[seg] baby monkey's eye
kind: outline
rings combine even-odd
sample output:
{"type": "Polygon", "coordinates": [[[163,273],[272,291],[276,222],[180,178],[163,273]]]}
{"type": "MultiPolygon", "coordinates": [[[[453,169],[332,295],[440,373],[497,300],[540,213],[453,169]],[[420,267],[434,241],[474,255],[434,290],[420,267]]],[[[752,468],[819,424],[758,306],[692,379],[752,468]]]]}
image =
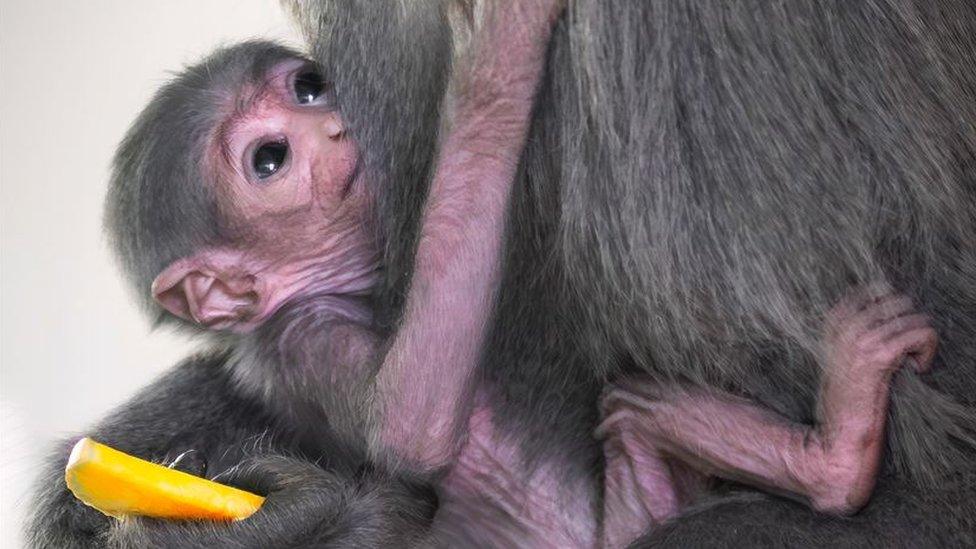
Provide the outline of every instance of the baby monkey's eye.
{"type": "Polygon", "coordinates": [[[287,141],[273,141],[262,144],[255,149],[252,160],[252,169],[257,178],[261,180],[266,179],[279,171],[287,159],[289,149],[287,141]]]}
{"type": "Polygon", "coordinates": [[[328,84],[324,80],[321,74],[313,70],[305,70],[295,75],[293,86],[296,100],[298,104],[304,105],[319,102],[323,99],[327,91],[328,84]]]}

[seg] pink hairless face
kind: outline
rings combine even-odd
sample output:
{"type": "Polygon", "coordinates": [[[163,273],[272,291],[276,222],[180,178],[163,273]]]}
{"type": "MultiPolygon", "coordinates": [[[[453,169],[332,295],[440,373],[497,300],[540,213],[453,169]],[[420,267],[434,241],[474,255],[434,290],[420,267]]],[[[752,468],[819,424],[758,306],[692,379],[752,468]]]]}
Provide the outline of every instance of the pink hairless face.
{"type": "Polygon", "coordinates": [[[204,167],[214,175],[214,189],[221,221],[230,235],[231,244],[208,248],[174,262],[158,276],[153,285],[154,299],[173,314],[208,328],[244,331],[253,328],[297,294],[362,295],[371,289],[377,267],[377,249],[369,225],[370,200],[358,166],[359,150],[343,124],[330,84],[307,62],[295,58],[275,65],[261,84],[240,91],[229,104],[233,111],[216,130],[204,167]]]}
{"type": "Polygon", "coordinates": [[[345,202],[353,190],[358,156],[357,147],[348,134],[336,106],[333,90],[314,67],[301,60],[289,60],[279,64],[271,70],[266,81],[258,89],[246,90],[247,100],[234,116],[230,117],[217,133],[216,145],[220,152],[210,156],[218,161],[214,167],[217,174],[220,206],[229,220],[253,228],[255,220],[270,214],[292,213],[312,207],[328,217],[339,217],[345,202]]]}

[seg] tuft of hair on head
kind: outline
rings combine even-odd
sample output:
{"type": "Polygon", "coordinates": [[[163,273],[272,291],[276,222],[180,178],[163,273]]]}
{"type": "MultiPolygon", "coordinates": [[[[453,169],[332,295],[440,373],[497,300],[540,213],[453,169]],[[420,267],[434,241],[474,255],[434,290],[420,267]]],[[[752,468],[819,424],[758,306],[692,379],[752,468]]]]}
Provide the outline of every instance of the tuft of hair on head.
{"type": "Polygon", "coordinates": [[[228,242],[229,238],[221,228],[213,185],[213,176],[207,168],[207,157],[213,139],[228,116],[232,116],[242,91],[263,83],[270,69],[286,59],[306,59],[300,53],[272,41],[252,40],[219,48],[200,61],[184,69],[158,90],[130,127],[114,157],[109,188],[105,200],[104,227],[124,274],[133,287],[141,304],[157,325],[168,320],[180,321],[153,302],[150,289],[153,279],[170,263],[205,246],[228,242]]]}

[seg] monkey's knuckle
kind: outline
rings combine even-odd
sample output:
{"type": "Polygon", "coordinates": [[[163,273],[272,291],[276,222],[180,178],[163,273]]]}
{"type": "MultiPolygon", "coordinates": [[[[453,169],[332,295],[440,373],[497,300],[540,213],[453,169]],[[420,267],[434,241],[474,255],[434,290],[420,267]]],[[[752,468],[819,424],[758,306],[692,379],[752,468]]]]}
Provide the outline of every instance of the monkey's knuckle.
{"type": "Polygon", "coordinates": [[[631,430],[636,420],[636,414],[631,408],[624,408],[615,413],[618,419],[617,423],[620,430],[631,430]]]}
{"type": "Polygon", "coordinates": [[[868,356],[865,362],[868,366],[865,369],[888,370],[898,368],[898,359],[902,354],[901,352],[887,348],[883,348],[876,351],[868,356]]]}
{"type": "Polygon", "coordinates": [[[601,410],[608,411],[612,411],[625,405],[629,391],[619,386],[613,386],[606,390],[605,390],[600,400],[600,404],[601,410]]]}
{"type": "Polygon", "coordinates": [[[854,514],[860,510],[866,503],[868,498],[859,496],[848,491],[840,490],[835,490],[811,500],[811,504],[814,509],[821,513],[841,516],[849,516],[854,514]]]}
{"type": "Polygon", "coordinates": [[[853,346],[850,354],[854,357],[856,362],[865,363],[871,363],[882,350],[879,346],[872,341],[860,341],[853,346]]]}
{"type": "Polygon", "coordinates": [[[609,437],[630,427],[630,411],[623,409],[615,409],[604,415],[601,424],[602,429],[609,437]]]}
{"type": "Polygon", "coordinates": [[[859,356],[870,359],[876,359],[884,355],[888,352],[889,345],[875,337],[866,337],[859,341],[855,347],[855,353],[859,356]]]}

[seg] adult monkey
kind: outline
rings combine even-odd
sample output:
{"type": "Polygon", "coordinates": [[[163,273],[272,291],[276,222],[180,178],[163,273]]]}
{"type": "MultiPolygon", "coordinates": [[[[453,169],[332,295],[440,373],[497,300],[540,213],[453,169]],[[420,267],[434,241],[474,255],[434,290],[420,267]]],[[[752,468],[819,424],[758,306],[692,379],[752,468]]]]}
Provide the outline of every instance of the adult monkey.
{"type": "MultiPolygon", "coordinates": [[[[231,358],[176,371],[109,424],[92,434],[148,458],[164,459],[191,447],[191,458],[213,475],[241,458],[243,439],[263,427],[267,453],[300,450],[310,459],[325,458],[322,468],[294,460],[260,461],[256,472],[271,467],[273,479],[260,488],[271,493],[264,509],[246,522],[226,528],[205,524],[137,522],[118,527],[72,500],[60,480],[44,479],[53,497],[41,507],[40,531],[56,532],[46,539],[71,542],[86,538],[84,521],[53,521],[58,514],[89,519],[90,536],[133,545],[281,544],[286,541],[379,544],[393,537],[405,544],[415,533],[411,513],[430,502],[411,500],[396,480],[349,474],[362,460],[364,432],[379,426],[367,439],[382,462],[393,453],[418,472],[442,471],[435,531],[439,541],[459,544],[593,546],[597,522],[585,475],[583,492],[564,489],[561,468],[539,463],[525,469],[515,448],[493,428],[494,404],[471,377],[472,351],[441,358],[400,349],[402,333],[439,351],[476,346],[482,337],[464,321],[482,326],[492,277],[477,272],[494,271],[504,203],[489,191],[510,186],[549,32],[532,39],[534,24],[506,10],[510,22],[477,32],[492,41],[470,67],[475,85],[458,91],[460,116],[445,143],[423,233],[425,238],[415,288],[433,287],[438,278],[429,265],[448,233],[475,234],[459,250],[467,260],[443,258],[475,278],[419,294],[450,299],[430,315],[421,296],[386,350],[385,333],[372,327],[369,300],[377,269],[370,174],[359,170],[358,149],[326,77],[302,56],[271,43],[249,42],[222,49],[182,73],[160,90],[138,119],[117,153],[107,225],[140,295],[150,283],[156,304],[187,324],[224,333],[231,358]],[[376,402],[402,421],[370,417],[376,402]],[[501,158],[500,171],[477,168],[487,149],[489,166],[501,158]],[[507,34],[498,29],[527,24],[530,34],[507,34]],[[473,180],[477,185],[463,192],[449,182],[473,180]],[[250,400],[243,409],[218,411],[225,405],[250,400]],[[453,161],[471,152],[459,174],[453,161]],[[416,383],[434,371],[436,384],[416,383]],[[398,391],[410,395],[391,404],[398,391]]],[[[887,377],[910,351],[925,368],[934,353],[935,334],[922,316],[910,315],[910,299],[890,296],[875,303],[855,300],[839,308],[824,342],[832,354],[823,376],[829,381],[819,403],[834,414],[816,428],[794,425],[739,398],[661,387],[650,389],[667,396],[654,403],[658,440],[711,448],[715,471],[809,498],[818,507],[844,511],[860,505],[873,487],[881,439],[886,413],[887,377]],[[712,426],[719,419],[735,427],[716,435],[712,426]]],[[[649,482],[630,482],[624,454],[608,459],[604,533],[614,547],[637,536],[651,522],[631,498],[648,503],[657,522],[676,513],[680,491],[665,466],[638,472],[656,474],[649,482]]],[[[602,427],[613,434],[632,423],[631,411],[619,410],[602,427]]],[[[622,402],[641,383],[611,393],[622,402]]],[[[619,436],[626,451],[645,451],[619,436]]],[[[62,454],[52,476],[60,476],[62,454]]]]}
{"type": "MultiPolygon", "coordinates": [[[[557,396],[563,399],[565,395],[545,395],[544,393],[549,387],[542,387],[538,385],[538,379],[528,379],[532,383],[527,384],[529,390],[536,391],[541,391],[543,394],[543,398],[538,398],[534,402],[535,405],[548,408],[558,413],[563,413],[560,407],[561,401],[552,397],[557,396]]],[[[557,362],[545,363],[547,362],[540,362],[540,364],[547,365],[551,374],[551,380],[557,382],[564,381],[567,376],[566,364],[557,362]]],[[[576,436],[582,438],[586,438],[586,429],[580,430],[576,429],[580,424],[573,425],[567,422],[567,427],[571,427],[573,429],[563,429],[563,431],[554,433],[555,436],[559,437],[558,439],[561,443],[565,443],[565,437],[568,432],[572,436],[576,436]]],[[[569,339],[564,340],[565,334],[558,331],[559,326],[555,326],[558,330],[542,334],[551,337],[552,337],[555,342],[561,345],[569,342],[569,339]]],[[[398,93],[391,93],[391,90],[388,89],[384,92],[397,101],[397,106],[401,109],[405,108],[403,98],[405,96],[398,93]]],[[[567,409],[572,410],[583,408],[583,413],[586,413],[585,408],[586,399],[580,399],[575,401],[571,400],[570,405],[567,409]],[[579,406],[582,402],[584,406],[579,406]]],[[[566,353],[566,357],[571,359],[575,357],[578,358],[578,351],[573,349],[571,346],[563,346],[559,348],[560,352],[566,353]]],[[[319,483],[314,483],[309,486],[314,488],[318,487],[318,492],[325,494],[329,493],[328,486],[324,486],[319,483]]],[[[579,466],[575,469],[568,467],[566,469],[567,478],[568,477],[580,472],[579,466]]],[[[580,478],[584,484],[589,477],[586,474],[575,476],[578,483],[580,478]]],[[[529,329],[528,333],[532,333],[533,327],[538,334],[539,325],[528,324],[529,329]]],[[[560,359],[559,355],[554,353],[549,357],[543,356],[543,358],[560,359]]],[[[363,65],[354,66],[349,69],[358,68],[360,72],[363,72],[363,65]]],[[[392,33],[387,36],[389,36],[395,39],[401,36],[395,33],[392,33]]],[[[515,352],[520,353],[524,351],[521,349],[515,349],[515,352]]],[[[546,450],[537,445],[536,450],[546,450]]],[[[381,27],[386,31],[390,31],[390,29],[386,27],[381,27]]],[[[511,378],[517,380],[519,376],[511,376],[511,378]]],[[[587,375],[585,369],[582,369],[583,375],[587,375]]],[[[350,74],[358,74],[354,71],[350,70],[350,74]]],[[[412,53],[408,53],[407,56],[415,55],[412,53]]],[[[531,368],[527,373],[532,374],[531,368]]],[[[355,52],[354,47],[349,50],[355,52]]],[[[362,57],[358,61],[362,64],[362,57]]],[[[571,418],[570,414],[566,414],[566,416],[571,418]]],[[[402,47],[399,51],[405,51],[402,47]]],[[[387,52],[396,50],[384,50],[387,52]]],[[[376,157],[370,160],[376,161],[376,157]]],[[[537,260],[539,258],[533,258],[533,261],[537,260]]],[[[543,324],[541,328],[547,328],[543,324]]],[[[503,380],[507,383],[509,379],[503,380]]],[[[411,52],[416,50],[406,50],[411,52]]],[[[395,139],[396,134],[392,134],[395,139]]],[[[572,367],[572,363],[567,364],[572,367]]],[[[365,97],[369,98],[368,93],[365,97]]],[[[515,406],[519,405],[516,401],[515,406]]],[[[407,10],[409,16],[410,10],[407,10]]],[[[411,81],[417,81],[415,78],[411,81]]],[[[351,26],[347,28],[355,28],[351,26]]],[[[213,535],[221,535],[216,533],[213,535]]],[[[556,302],[557,306],[560,303],[556,302]]],[[[530,298],[534,296],[529,295],[530,298]]],[[[585,452],[583,455],[585,458],[585,452]]],[[[398,55],[403,55],[402,53],[398,55]]],[[[728,353],[723,353],[724,355],[728,353]]],[[[301,524],[296,526],[301,526],[301,524]]]]}
{"type": "MultiPolygon", "coordinates": [[[[871,505],[851,519],[822,518],[793,504],[752,494],[714,497],[650,535],[645,544],[691,546],[704,544],[809,545],[830,541],[869,545],[968,545],[975,542],[976,322],[976,130],[976,6],[963,0],[856,2],[575,2],[554,36],[549,67],[516,193],[502,296],[483,369],[496,388],[497,416],[530,461],[564,455],[566,485],[580,485],[599,458],[587,436],[597,389],[602,375],[642,372],[661,382],[679,382],[740,392],[800,422],[814,419],[820,328],[828,307],[852,286],[882,279],[914,297],[932,314],[942,341],[935,371],[925,379],[906,373],[896,379],[886,474],[871,505]]],[[[387,75],[418,37],[370,24],[390,3],[301,2],[295,7],[322,60],[381,69],[336,84],[340,95],[369,80],[379,89],[415,85],[409,74],[387,75]]],[[[400,169],[406,159],[402,129],[391,118],[385,131],[375,124],[392,110],[368,95],[348,112],[353,124],[372,127],[364,149],[376,151],[375,163],[400,169]]],[[[417,189],[402,189],[400,205],[389,209],[393,236],[411,224],[396,213],[408,211],[417,189]]],[[[402,294],[409,261],[392,261],[388,287],[393,298],[402,294]]],[[[425,8],[405,3],[396,5],[406,13],[425,8]]]]}

